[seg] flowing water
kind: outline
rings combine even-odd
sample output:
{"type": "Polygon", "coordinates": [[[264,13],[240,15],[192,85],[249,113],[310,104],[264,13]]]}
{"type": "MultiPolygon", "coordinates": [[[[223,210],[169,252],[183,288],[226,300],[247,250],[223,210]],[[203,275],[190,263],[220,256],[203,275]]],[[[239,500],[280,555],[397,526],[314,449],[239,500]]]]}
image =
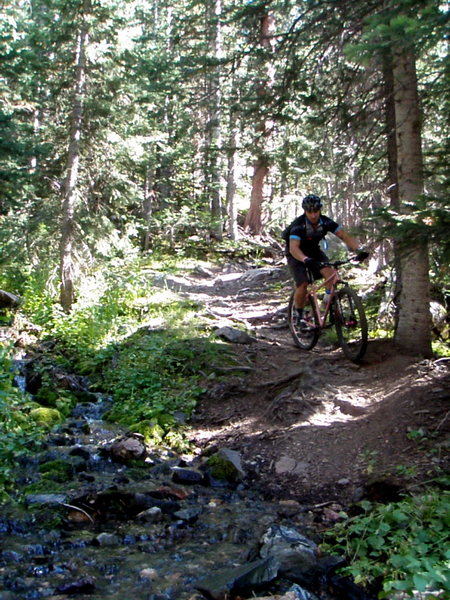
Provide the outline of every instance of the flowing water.
{"type": "Polygon", "coordinates": [[[306,524],[301,513],[291,515],[283,503],[267,502],[243,484],[236,486],[217,481],[182,482],[176,477],[177,469],[195,467],[196,457],[179,456],[167,449],[155,449],[140,466],[116,463],[108,451],[113,441],[123,434],[122,429],[101,420],[110,401],[100,397],[97,402],[78,404],[69,421],[49,435],[48,443],[40,455],[20,466],[23,484],[36,480],[39,464],[62,459],[73,468],[73,479],[54,488],[27,495],[25,507],[4,507],[0,522],[0,600],[32,600],[44,598],[59,600],[70,597],[97,599],[187,600],[197,597],[196,586],[205,576],[244,564],[256,556],[261,535],[273,524],[286,524],[300,528],[306,524]]]}

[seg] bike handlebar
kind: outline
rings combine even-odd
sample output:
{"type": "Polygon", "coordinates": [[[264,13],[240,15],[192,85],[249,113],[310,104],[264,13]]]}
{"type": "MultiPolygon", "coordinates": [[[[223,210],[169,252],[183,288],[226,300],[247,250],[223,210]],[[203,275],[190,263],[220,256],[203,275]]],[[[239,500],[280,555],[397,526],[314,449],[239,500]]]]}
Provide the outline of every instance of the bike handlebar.
{"type": "Polygon", "coordinates": [[[328,267],[336,268],[345,264],[352,263],[356,263],[360,264],[360,261],[357,260],[356,256],[352,257],[348,259],[339,261],[329,262],[319,262],[318,260],[317,264],[321,267],[319,268],[328,267]]]}

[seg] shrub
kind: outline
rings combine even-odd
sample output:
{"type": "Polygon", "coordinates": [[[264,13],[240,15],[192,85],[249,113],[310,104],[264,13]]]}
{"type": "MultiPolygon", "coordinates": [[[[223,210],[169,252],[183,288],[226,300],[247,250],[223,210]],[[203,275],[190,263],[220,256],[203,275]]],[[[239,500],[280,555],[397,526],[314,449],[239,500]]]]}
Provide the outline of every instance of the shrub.
{"type": "Polygon", "coordinates": [[[450,493],[442,490],[431,490],[423,494],[385,505],[374,505],[369,502],[361,502],[364,514],[340,523],[326,534],[328,550],[347,555],[350,565],[343,570],[345,574],[352,575],[357,583],[377,585],[381,588],[379,598],[386,598],[398,590],[411,597],[417,592],[450,593],[449,565],[450,553],[450,493]]]}

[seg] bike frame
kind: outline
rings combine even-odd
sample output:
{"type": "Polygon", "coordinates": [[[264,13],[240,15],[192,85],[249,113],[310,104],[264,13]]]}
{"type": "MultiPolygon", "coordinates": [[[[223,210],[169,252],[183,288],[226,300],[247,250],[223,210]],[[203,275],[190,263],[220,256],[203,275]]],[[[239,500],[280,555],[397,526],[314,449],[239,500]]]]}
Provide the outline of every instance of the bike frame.
{"type": "Polygon", "coordinates": [[[307,297],[309,296],[312,298],[319,321],[320,329],[324,329],[326,321],[330,311],[330,307],[336,293],[336,289],[335,288],[336,284],[341,282],[340,276],[337,270],[334,267],[334,271],[331,276],[323,280],[313,281],[308,284],[307,297]],[[320,308],[320,303],[317,296],[318,291],[324,288],[324,289],[331,283],[330,292],[323,314],[320,308]]]}

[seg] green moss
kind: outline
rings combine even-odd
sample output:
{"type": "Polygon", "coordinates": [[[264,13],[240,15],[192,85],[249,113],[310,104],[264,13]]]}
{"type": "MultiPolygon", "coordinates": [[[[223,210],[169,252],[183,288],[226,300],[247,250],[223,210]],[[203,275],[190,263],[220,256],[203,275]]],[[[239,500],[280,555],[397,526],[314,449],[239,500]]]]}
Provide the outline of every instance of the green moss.
{"type": "Polygon", "coordinates": [[[236,482],[239,478],[239,474],[235,466],[228,460],[217,455],[214,455],[207,459],[207,465],[210,473],[215,479],[224,480],[232,482],[236,482]]]}
{"type": "Polygon", "coordinates": [[[57,409],[62,415],[67,416],[76,404],[77,404],[78,400],[76,395],[66,390],[60,390],[44,386],[36,394],[36,400],[41,406],[51,408],[57,409]]]}
{"type": "Polygon", "coordinates": [[[165,430],[156,421],[152,420],[146,420],[134,424],[130,426],[130,431],[142,434],[144,437],[144,442],[148,444],[158,445],[162,443],[165,435],[165,430]]]}
{"type": "Polygon", "coordinates": [[[65,523],[67,510],[65,507],[53,505],[51,508],[42,506],[34,506],[29,508],[29,512],[33,514],[36,522],[39,523],[42,529],[58,529],[65,523]]]}
{"type": "Polygon", "coordinates": [[[138,461],[131,461],[132,466],[131,467],[127,464],[128,469],[127,472],[128,476],[134,481],[139,481],[147,479],[149,476],[149,468],[147,464],[142,462],[137,465],[138,461]]]}
{"type": "Polygon", "coordinates": [[[62,422],[63,419],[60,411],[54,408],[42,407],[37,407],[39,408],[32,409],[29,414],[30,418],[34,421],[39,425],[51,428],[56,425],[62,422]]]}
{"type": "Polygon", "coordinates": [[[43,479],[49,480],[60,483],[63,483],[71,480],[73,476],[73,465],[63,460],[53,460],[42,464],[39,469],[42,475],[43,479]]]}
{"type": "Polygon", "coordinates": [[[24,495],[33,494],[55,494],[66,491],[67,486],[47,479],[39,479],[41,480],[32,483],[25,487],[24,486],[23,493],[24,495]]]}
{"type": "Polygon", "coordinates": [[[42,406],[55,408],[59,395],[55,389],[50,388],[46,386],[42,386],[38,391],[35,396],[36,401],[42,406]]]}

